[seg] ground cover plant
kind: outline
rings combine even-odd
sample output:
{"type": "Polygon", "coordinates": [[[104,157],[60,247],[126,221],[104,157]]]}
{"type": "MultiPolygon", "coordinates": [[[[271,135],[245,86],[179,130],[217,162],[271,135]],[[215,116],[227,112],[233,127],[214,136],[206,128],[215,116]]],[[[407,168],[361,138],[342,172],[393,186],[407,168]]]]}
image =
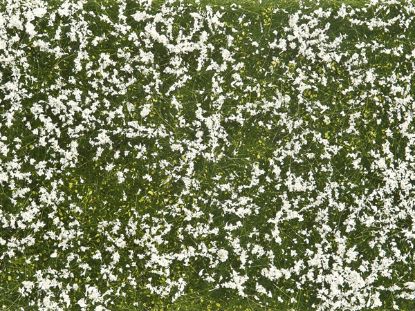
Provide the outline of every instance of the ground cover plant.
{"type": "Polygon", "coordinates": [[[414,240],[415,236],[415,150],[414,113],[415,8],[412,1],[250,1],[52,0],[0,0],[0,310],[415,310],[414,240]]]}

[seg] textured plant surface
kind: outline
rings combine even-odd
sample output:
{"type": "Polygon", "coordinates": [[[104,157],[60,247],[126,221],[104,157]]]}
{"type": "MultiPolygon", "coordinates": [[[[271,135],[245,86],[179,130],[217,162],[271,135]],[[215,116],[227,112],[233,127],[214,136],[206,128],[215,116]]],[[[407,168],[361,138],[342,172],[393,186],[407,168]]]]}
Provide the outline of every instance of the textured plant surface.
{"type": "Polygon", "coordinates": [[[303,2],[280,1],[246,2],[120,0],[116,1],[54,0],[0,0],[0,310],[402,310],[415,310],[414,240],[415,236],[415,133],[414,128],[415,8],[411,1],[303,2]]]}

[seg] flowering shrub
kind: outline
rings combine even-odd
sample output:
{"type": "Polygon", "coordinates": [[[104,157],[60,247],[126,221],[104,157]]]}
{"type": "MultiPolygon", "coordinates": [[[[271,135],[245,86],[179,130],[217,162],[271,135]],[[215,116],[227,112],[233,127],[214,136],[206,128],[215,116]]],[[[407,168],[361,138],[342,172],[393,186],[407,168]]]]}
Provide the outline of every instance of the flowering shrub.
{"type": "Polygon", "coordinates": [[[415,8],[411,1],[388,0],[357,3],[304,2],[228,3],[171,0],[153,3],[149,0],[86,1],[72,0],[5,0],[0,3],[0,305],[5,310],[208,310],[369,310],[415,309],[414,241],[415,237],[415,135],[414,130],[415,8]]]}

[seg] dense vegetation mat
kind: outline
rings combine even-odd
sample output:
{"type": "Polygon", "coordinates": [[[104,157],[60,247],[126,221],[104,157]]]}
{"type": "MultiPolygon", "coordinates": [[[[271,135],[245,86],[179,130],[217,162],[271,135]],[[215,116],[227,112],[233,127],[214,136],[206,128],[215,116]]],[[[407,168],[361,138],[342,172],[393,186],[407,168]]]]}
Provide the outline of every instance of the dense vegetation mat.
{"type": "Polygon", "coordinates": [[[415,150],[414,111],[415,9],[412,1],[243,1],[170,1],[0,0],[0,310],[238,310],[415,310],[414,240],[415,236],[415,150]]]}

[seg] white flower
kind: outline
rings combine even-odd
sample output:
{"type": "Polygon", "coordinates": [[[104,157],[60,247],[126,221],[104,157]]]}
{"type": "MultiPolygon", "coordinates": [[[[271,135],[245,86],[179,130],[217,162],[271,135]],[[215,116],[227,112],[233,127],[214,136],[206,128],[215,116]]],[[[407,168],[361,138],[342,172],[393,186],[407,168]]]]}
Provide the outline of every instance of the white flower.
{"type": "Polygon", "coordinates": [[[219,261],[225,262],[228,258],[228,251],[224,249],[219,249],[221,250],[218,250],[217,254],[219,259],[221,260],[219,261]]]}
{"type": "Polygon", "coordinates": [[[41,17],[45,15],[47,11],[45,8],[35,8],[32,12],[35,17],[41,17]]]}
{"type": "Polygon", "coordinates": [[[37,34],[36,33],[35,28],[33,24],[29,22],[28,21],[25,25],[26,31],[31,39],[33,37],[37,34]]]}
{"type": "Polygon", "coordinates": [[[17,28],[18,30],[22,30],[23,28],[23,24],[21,20],[20,20],[18,16],[14,15],[10,18],[9,23],[9,27],[12,28],[17,28]]]}
{"type": "Polygon", "coordinates": [[[118,183],[120,183],[120,184],[124,182],[125,181],[125,177],[123,172],[119,171],[115,174],[117,175],[118,183]]]}
{"type": "Polygon", "coordinates": [[[93,302],[97,302],[97,301],[101,300],[101,295],[99,291],[96,287],[88,285],[86,285],[86,292],[88,296],[88,298],[92,300],[93,302]]]}
{"type": "Polygon", "coordinates": [[[78,300],[77,304],[82,308],[86,308],[87,306],[86,301],[83,297],[82,299],[78,300]]]}
{"type": "Polygon", "coordinates": [[[146,19],[148,14],[144,12],[139,12],[139,11],[134,14],[130,16],[134,19],[134,20],[138,22],[142,21],[146,19]]]}
{"type": "Polygon", "coordinates": [[[33,282],[29,281],[23,281],[22,284],[24,286],[20,289],[20,293],[21,292],[23,296],[27,296],[26,295],[31,293],[33,289],[35,284],[33,282]]]}
{"type": "Polygon", "coordinates": [[[151,106],[150,104],[146,104],[146,106],[145,104],[140,113],[140,114],[142,118],[146,118],[150,113],[151,111],[151,106]]]}
{"type": "Polygon", "coordinates": [[[404,286],[410,290],[415,290],[415,282],[407,282],[403,284],[406,285],[404,286]]]}

